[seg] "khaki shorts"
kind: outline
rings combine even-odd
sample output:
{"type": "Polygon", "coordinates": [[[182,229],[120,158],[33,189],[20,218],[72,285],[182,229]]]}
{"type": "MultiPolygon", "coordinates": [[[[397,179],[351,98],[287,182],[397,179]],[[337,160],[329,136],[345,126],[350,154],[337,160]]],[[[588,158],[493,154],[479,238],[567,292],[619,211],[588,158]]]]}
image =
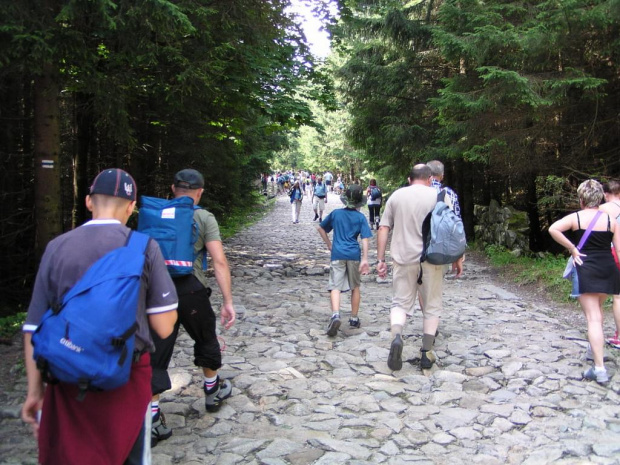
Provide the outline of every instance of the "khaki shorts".
{"type": "Polygon", "coordinates": [[[361,282],[361,277],[359,269],[360,261],[348,260],[335,260],[330,262],[330,270],[328,290],[339,290],[343,292],[358,288],[361,282]]]}
{"type": "Polygon", "coordinates": [[[314,196],[313,201],[313,210],[318,210],[323,211],[325,208],[325,200],[324,198],[320,198],[316,196],[314,196]]]}
{"type": "Polygon", "coordinates": [[[423,315],[425,319],[434,317],[437,318],[441,317],[442,311],[442,295],[444,275],[446,270],[445,265],[432,265],[426,262],[422,264],[418,263],[411,265],[400,265],[396,263],[393,264],[393,291],[392,308],[399,308],[409,313],[414,307],[418,289],[423,299],[423,315]],[[422,265],[423,273],[422,285],[417,284],[420,268],[422,265]]]}

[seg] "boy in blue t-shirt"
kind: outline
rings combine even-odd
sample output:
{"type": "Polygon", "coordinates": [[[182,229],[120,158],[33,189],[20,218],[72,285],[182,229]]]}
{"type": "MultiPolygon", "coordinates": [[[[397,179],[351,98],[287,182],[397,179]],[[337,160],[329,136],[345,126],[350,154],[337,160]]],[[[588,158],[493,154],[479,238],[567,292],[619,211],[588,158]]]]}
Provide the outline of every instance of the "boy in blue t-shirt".
{"type": "Polygon", "coordinates": [[[364,204],[365,200],[361,186],[354,184],[347,188],[345,192],[339,199],[345,204],[345,208],[332,211],[319,225],[317,229],[331,253],[329,285],[331,305],[333,314],[328,325],[327,336],[335,336],[341,324],[339,313],[341,292],[351,291],[351,317],[349,321],[351,327],[357,328],[361,326],[358,313],[361,297],[360,290],[361,274],[369,274],[369,265],[367,260],[369,239],[372,235],[365,217],[358,209],[364,204]],[[333,246],[327,234],[333,230],[333,246]],[[358,236],[362,237],[362,249],[360,255],[360,247],[358,241],[358,236]]]}

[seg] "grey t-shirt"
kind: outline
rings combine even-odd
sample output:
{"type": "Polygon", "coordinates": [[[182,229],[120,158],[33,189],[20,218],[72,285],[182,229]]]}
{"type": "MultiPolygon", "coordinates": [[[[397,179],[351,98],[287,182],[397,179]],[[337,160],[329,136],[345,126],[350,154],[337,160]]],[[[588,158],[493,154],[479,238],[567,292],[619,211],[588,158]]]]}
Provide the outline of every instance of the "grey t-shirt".
{"type": "Polygon", "coordinates": [[[218,224],[213,214],[204,209],[197,209],[194,213],[194,219],[198,225],[200,233],[194,245],[194,253],[198,256],[194,262],[193,275],[202,283],[204,287],[208,287],[207,279],[203,269],[203,260],[207,255],[202,251],[206,250],[206,243],[212,241],[221,241],[221,238],[218,224]]]}
{"type": "MultiPolygon", "coordinates": [[[[115,220],[97,220],[89,222],[50,241],[41,260],[35,283],[32,297],[23,329],[24,333],[35,331],[45,312],[53,305],[61,302],[64,295],[99,258],[126,243],[130,230],[115,220]]],[[[165,264],[159,247],[156,241],[150,240],[147,250],[137,313],[137,328],[135,350],[154,351],[154,346],[150,336],[147,315],[175,310],[178,302],[176,291],[165,264]]]]}

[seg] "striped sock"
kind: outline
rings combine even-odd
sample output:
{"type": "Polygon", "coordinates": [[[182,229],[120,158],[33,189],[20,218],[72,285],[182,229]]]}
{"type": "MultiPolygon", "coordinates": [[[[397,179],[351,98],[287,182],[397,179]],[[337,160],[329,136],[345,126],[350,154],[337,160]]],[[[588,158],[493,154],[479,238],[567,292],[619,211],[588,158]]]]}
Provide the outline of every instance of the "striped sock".
{"type": "Polygon", "coordinates": [[[159,412],[159,401],[152,401],[151,404],[151,409],[152,417],[155,417],[159,412]]]}
{"type": "Polygon", "coordinates": [[[210,391],[214,389],[217,386],[218,382],[218,376],[216,375],[215,377],[211,378],[204,377],[204,388],[206,391],[210,391]]]}

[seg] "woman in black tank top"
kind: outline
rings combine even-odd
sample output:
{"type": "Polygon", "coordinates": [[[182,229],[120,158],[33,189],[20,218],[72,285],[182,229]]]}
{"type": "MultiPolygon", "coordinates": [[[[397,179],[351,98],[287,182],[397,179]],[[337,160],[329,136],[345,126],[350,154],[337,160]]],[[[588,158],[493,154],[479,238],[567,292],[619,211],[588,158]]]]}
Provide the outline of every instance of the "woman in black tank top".
{"type": "Polygon", "coordinates": [[[579,212],[568,215],[550,226],[549,233],[555,241],[568,249],[575,264],[573,275],[573,291],[571,295],[578,299],[586,317],[589,345],[587,357],[593,359],[594,365],[582,373],[584,378],[596,381],[600,384],[607,384],[608,377],[604,364],[603,304],[609,294],[620,294],[620,272],[617,267],[610,249],[610,243],[613,242],[616,247],[620,247],[620,227],[605,213],[598,209],[604,197],[602,185],[593,179],[582,183],[577,190],[581,208],[579,212]],[[591,231],[580,251],[575,245],[583,237],[592,222],[591,231]]]}

